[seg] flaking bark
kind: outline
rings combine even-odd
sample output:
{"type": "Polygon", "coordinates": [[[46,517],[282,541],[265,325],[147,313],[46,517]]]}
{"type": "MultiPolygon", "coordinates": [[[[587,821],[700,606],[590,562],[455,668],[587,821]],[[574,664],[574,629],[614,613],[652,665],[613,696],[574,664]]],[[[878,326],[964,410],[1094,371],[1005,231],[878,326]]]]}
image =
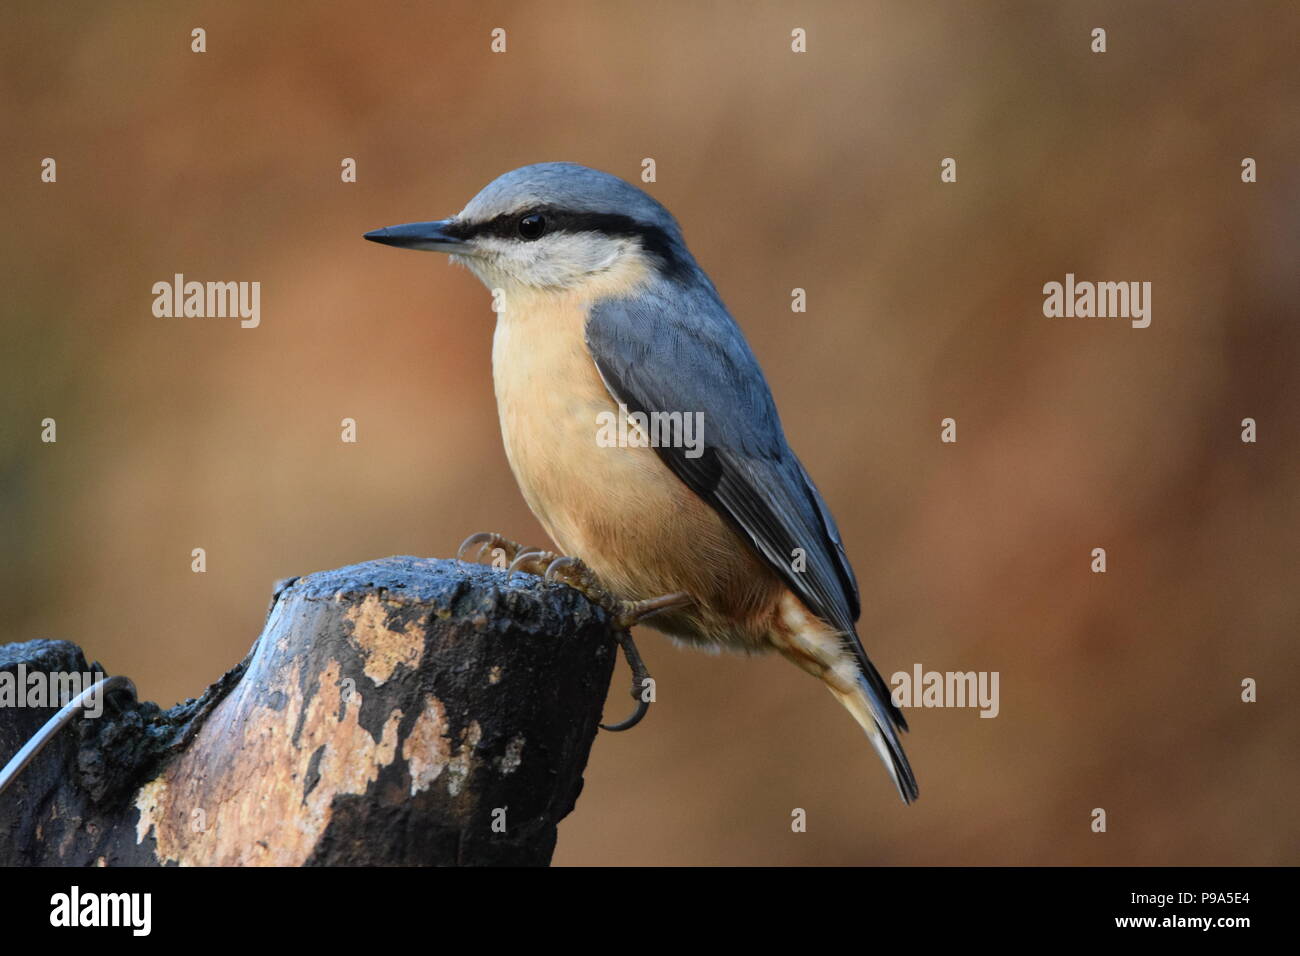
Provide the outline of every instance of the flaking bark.
{"type": "MultiPolygon", "coordinates": [[[[574,808],[617,653],[607,615],[572,589],[528,575],[450,561],[394,557],[282,582],[264,628],[248,657],[197,698],[168,709],[119,697],[99,719],[78,719],[47,747],[0,800],[0,865],[547,864],[554,850],[557,823],[574,808]]],[[[0,647],[0,670],[89,671],[79,648],[66,642],[36,641],[0,647]]],[[[0,765],[19,748],[56,709],[0,709],[0,765]]]]}

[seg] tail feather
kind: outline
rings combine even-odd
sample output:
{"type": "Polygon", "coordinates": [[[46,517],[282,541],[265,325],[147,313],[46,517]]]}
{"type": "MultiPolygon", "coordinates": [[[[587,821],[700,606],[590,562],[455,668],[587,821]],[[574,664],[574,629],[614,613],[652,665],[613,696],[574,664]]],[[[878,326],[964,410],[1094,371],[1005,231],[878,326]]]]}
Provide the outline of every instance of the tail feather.
{"type": "Polygon", "coordinates": [[[904,802],[909,804],[918,798],[919,791],[914,774],[901,745],[899,734],[907,730],[907,724],[900,710],[894,705],[888,685],[868,659],[853,631],[838,630],[809,610],[793,593],[787,592],[782,598],[775,627],[771,635],[772,644],[795,664],[823,681],[836,699],[848,710],[864,730],[889,772],[904,802]]]}
{"type": "MultiPolygon", "coordinates": [[[[881,698],[864,675],[852,691],[844,692],[827,684],[833,696],[848,710],[863,729],[888,770],[905,804],[910,804],[920,796],[917,781],[901,744],[893,715],[896,710],[888,697],[881,698]]],[[[905,730],[906,723],[900,725],[905,730]]]]}
{"type": "Polygon", "coordinates": [[[875,697],[883,701],[883,707],[895,727],[900,731],[907,732],[909,728],[903,713],[894,703],[888,686],[879,672],[863,653],[859,658],[859,663],[865,680],[869,686],[868,691],[875,697]]]}

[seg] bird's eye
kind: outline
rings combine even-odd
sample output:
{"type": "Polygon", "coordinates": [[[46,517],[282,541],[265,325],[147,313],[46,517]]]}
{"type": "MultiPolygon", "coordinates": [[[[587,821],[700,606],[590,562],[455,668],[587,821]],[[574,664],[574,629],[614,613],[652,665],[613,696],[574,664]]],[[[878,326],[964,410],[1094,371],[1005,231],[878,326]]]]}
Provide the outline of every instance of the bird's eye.
{"type": "Polygon", "coordinates": [[[519,236],[525,240],[531,241],[539,238],[544,234],[546,227],[545,218],[539,214],[531,214],[520,218],[517,227],[519,236]]]}

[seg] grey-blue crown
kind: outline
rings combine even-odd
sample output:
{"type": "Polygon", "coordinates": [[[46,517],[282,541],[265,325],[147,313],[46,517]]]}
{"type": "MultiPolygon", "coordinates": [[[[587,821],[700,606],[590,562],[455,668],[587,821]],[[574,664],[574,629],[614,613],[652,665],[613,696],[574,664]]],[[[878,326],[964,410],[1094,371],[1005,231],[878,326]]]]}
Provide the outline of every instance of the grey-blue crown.
{"type": "Polygon", "coordinates": [[[547,162],[522,167],[503,174],[481,190],[462,211],[461,218],[481,222],[534,205],[555,207],[578,213],[623,215],[649,226],[657,227],[680,242],[681,234],[675,219],[662,205],[642,190],[613,175],[577,164],[565,162],[547,162]]]}

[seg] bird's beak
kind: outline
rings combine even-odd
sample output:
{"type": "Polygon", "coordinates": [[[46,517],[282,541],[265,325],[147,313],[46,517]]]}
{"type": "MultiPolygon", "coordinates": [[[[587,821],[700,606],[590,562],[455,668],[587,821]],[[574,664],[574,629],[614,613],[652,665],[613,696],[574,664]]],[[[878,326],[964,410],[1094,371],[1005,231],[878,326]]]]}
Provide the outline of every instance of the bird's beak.
{"type": "Polygon", "coordinates": [[[455,220],[447,219],[438,221],[410,223],[386,227],[365,233],[363,238],[374,242],[404,248],[431,251],[453,252],[460,251],[466,246],[465,241],[447,233],[447,227],[455,220]]]}

